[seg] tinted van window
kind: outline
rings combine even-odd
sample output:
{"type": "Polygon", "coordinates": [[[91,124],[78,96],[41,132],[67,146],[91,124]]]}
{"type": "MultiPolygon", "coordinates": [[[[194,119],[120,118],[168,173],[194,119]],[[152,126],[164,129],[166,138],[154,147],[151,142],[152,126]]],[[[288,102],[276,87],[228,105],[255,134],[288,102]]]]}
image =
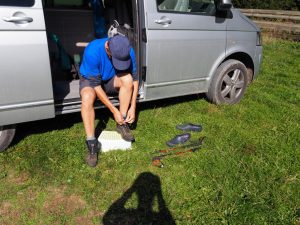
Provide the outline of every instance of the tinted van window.
{"type": "Polygon", "coordinates": [[[0,6],[14,6],[29,7],[33,6],[35,2],[35,0],[0,0],[0,6]]]}
{"type": "Polygon", "coordinates": [[[167,12],[177,12],[195,14],[199,13],[202,14],[210,15],[214,13],[215,7],[214,0],[157,0],[158,10],[158,11],[167,12]]]}
{"type": "Polygon", "coordinates": [[[87,8],[89,4],[90,0],[43,0],[43,5],[48,8],[57,7],[64,7],[69,8],[76,7],[74,8],[82,7],[87,8]]]}

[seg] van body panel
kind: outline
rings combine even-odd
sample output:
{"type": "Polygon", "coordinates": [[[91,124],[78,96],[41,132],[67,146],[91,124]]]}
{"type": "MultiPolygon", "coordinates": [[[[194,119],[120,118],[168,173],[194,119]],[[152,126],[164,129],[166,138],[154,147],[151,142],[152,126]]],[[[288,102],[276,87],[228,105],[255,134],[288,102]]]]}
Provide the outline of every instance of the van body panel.
{"type": "Polygon", "coordinates": [[[23,122],[34,121],[45,119],[53,117],[52,113],[48,113],[50,112],[49,108],[54,108],[49,106],[53,105],[53,100],[52,102],[46,101],[43,102],[38,102],[29,104],[23,108],[22,105],[17,105],[17,107],[8,109],[0,109],[0,122],[1,126],[14,124],[23,122]]]}
{"type": "Polygon", "coordinates": [[[54,105],[52,84],[49,58],[48,45],[44,21],[42,5],[40,0],[36,0],[34,7],[4,7],[0,6],[0,66],[1,70],[0,75],[1,80],[0,85],[0,126],[47,118],[54,117],[54,105]],[[3,17],[11,18],[17,12],[18,17],[25,15],[32,18],[32,22],[25,24],[21,24],[10,22],[4,22],[3,17]]]}
{"type": "Polygon", "coordinates": [[[228,20],[227,34],[227,38],[226,55],[227,57],[235,53],[245,53],[251,57],[254,67],[254,79],[259,71],[262,58],[262,46],[257,46],[257,43],[258,33],[260,30],[253,21],[248,18],[237,9],[232,9],[232,13],[233,17],[232,19],[228,20]]]}
{"type": "Polygon", "coordinates": [[[207,80],[208,80],[208,83],[206,87],[203,91],[205,94],[208,90],[210,85],[210,82],[213,77],[213,76],[220,65],[226,58],[226,53],[225,51],[217,58],[216,58],[209,72],[207,80]]]}
{"type": "Polygon", "coordinates": [[[215,59],[225,54],[226,42],[226,24],[227,19],[209,15],[193,14],[177,12],[172,13],[158,11],[156,1],[144,1],[145,11],[145,25],[147,34],[146,53],[146,64],[147,68],[146,85],[146,99],[154,99],[182,95],[183,92],[187,94],[207,91],[209,74],[215,62],[215,59]],[[157,21],[164,18],[171,20],[169,25],[158,24],[157,21]],[[171,85],[169,89],[167,85],[171,85]]]}
{"type": "Polygon", "coordinates": [[[263,50],[262,46],[256,46],[256,50],[254,60],[254,79],[256,78],[260,70],[260,66],[262,62],[262,52],[263,50]]]}
{"type": "Polygon", "coordinates": [[[0,5],[0,16],[1,14],[0,21],[0,29],[3,30],[10,30],[14,31],[16,30],[20,31],[33,30],[45,30],[45,24],[43,11],[40,7],[39,9],[34,8],[30,8],[6,7],[1,7],[0,5]],[[32,22],[25,24],[9,22],[7,22],[3,19],[5,18],[9,19],[13,17],[14,16],[21,16],[28,17],[32,18],[32,22]]]}
{"type": "Polygon", "coordinates": [[[248,32],[232,31],[228,31],[227,34],[227,38],[226,57],[227,57],[235,53],[240,52],[248,54],[252,59],[253,61],[255,54],[256,48],[252,46],[256,46],[256,37],[257,33],[255,32],[248,32]]]}
{"type": "Polygon", "coordinates": [[[255,32],[260,31],[260,30],[253,21],[252,21],[241,12],[240,11],[240,10],[232,8],[231,11],[232,18],[230,19],[228,19],[227,28],[228,31],[232,31],[251,32],[255,32]]]}
{"type": "Polygon", "coordinates": [[[207,88],[209,84],[208,78],[198,78],[200,79],[186,80],[179,82],[178,81],[174,82],[168,82],[157,84],[146,85],[147,90],[146,94],[147,98],[146,100],[148,101],[152,100],[161,99],[160,95],[161,96],[165,96],[163,97],[165,98],[188,95],[192,94],[196,94],[200,92],[199,89],[202,92],[207,89],[207,88]],[[176,90],[176,92],[173,91],[176,90]]]}

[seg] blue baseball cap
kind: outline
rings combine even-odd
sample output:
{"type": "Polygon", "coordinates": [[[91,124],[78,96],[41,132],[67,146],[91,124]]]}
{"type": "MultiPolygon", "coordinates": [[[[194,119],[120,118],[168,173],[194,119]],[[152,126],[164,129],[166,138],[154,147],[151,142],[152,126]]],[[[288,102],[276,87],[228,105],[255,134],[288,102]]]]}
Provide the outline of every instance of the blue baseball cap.
{"type": "Polygon", "coordinates": [[[111,38],[110,38],[108,42],[110,51],[112,56],[112,63],[114,67],[118,70],[122,70],[120,71],[126,70],[130,67],[131,63],[130,50],[130,43],[127,37],[122,35],[117,35],[111,38]]]}

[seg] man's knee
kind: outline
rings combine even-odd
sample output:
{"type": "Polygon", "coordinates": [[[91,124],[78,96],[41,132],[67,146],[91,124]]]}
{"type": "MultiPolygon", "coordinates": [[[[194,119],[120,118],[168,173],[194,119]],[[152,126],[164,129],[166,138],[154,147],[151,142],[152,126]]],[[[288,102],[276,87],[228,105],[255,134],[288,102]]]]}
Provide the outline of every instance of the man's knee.
{"type": "Polygon", "coordinates": [[[121,83],[121,87],[123,87],[127,89],[132,89],[133,85],[133,80],[131,74],[130,74],[120,77],[121,83]]]}
{"type": "Polygon", "coordinates": [[[81,93],[82,106],[86,108],[94,107],[93,106],[94,102],[96,98],[96,96],[95,91],[91,88],[85,88],[81,91],[80,95],[81,93]]]}

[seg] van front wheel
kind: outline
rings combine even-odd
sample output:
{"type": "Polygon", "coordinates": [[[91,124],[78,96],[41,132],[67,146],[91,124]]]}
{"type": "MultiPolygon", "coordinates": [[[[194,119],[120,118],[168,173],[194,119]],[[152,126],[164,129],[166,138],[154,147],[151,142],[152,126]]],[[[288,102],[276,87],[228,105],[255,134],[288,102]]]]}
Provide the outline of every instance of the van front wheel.
{"type": "Polygon", "coordinates": [[[230,104],[235,104],[239,102],[244,94],[247,86],[247,69],[243,63],[237,60],[230,59],[222,63],[218,68],[211,81],[209,89],[206,95],[209,100],[217,105],[225,103],[230,104]]]}
{"type": "Polygon", "coordinates": [[[8,146],[9,146],[12,141],[15,134],[16,127],[14,126],[16,125],[10,125],[8,126],[0,126],[0,152],[4,152],[8,146]]]}

